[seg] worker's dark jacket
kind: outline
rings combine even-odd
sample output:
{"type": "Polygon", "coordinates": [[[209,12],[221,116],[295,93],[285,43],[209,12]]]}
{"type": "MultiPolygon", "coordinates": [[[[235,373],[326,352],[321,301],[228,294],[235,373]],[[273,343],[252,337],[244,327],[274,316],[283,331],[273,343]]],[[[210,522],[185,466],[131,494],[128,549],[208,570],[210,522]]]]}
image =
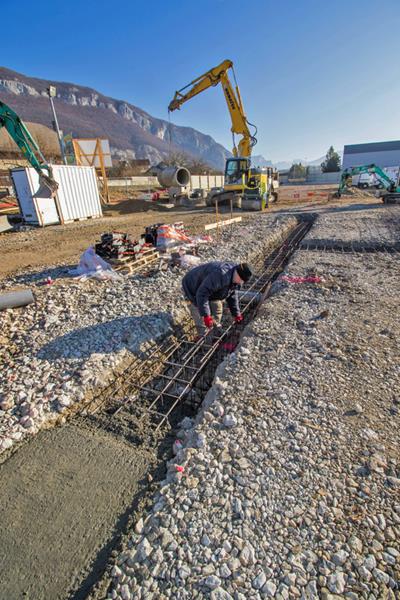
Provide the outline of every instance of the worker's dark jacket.
{"type": "Polygon", "coordinates": [[[222,300],[226,299],[232,316],[238,316],[240,312],[237,290],[241,287],[233,282],[233,277],[234,271],[237,265],[233,263],[223,262],[210,262],[191,269],[184,277],[182,281],[182,285],[186,298],[197,307],[201,316],[203,317],[211,314],[209,301],[222,300]]]}

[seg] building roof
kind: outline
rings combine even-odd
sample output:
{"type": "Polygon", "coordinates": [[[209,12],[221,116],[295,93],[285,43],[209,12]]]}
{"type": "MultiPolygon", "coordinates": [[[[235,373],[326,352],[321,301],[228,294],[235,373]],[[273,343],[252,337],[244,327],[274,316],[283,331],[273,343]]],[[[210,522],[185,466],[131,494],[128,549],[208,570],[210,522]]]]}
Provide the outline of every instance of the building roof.
{"type": "Polygon", "coordinates": [[[395,141],[377,142],[360,144],[346,145],[344,147],[344,154],[353,154],[374,152],[395,151],[400,151],[400,139],[395,141]]]}

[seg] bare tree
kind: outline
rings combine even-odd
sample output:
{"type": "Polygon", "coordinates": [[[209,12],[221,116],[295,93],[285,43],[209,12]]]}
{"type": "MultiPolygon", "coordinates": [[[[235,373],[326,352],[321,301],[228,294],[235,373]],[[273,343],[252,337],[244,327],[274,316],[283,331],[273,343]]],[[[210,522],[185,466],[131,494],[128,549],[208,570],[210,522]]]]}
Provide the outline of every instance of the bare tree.
{"type": "Polygon", "coordinates": [[[184,167],[189,168],[189,165],[192,160],[192,157],[186,153],[182,151],[176,151],[169,154],[164,160],[165,164],[169,166],[179,167],[184,167]]]}

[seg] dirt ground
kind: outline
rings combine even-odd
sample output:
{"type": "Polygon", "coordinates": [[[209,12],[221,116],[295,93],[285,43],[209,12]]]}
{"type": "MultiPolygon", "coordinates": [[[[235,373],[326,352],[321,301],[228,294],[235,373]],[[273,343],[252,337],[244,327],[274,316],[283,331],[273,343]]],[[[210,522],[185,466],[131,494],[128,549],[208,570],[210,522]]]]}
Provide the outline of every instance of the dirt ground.
{"type": "Polygon", "coordinates": [[[182,208],[173,211],[159,206],[155,209],[150,203],[138,200],[127,201],[104,208],[104,218],[71,223],[66,225],[60,225],[17,232],[8,232],[0,235],[0,253],[7,258],[0,263],[0,277],[25,269],[65,263],[73,265],[77,264],[83,251],[100,239],[102,233],[113,230],[126,231],[138,237],[144,232],[144,227],[153,223],[183,221],[194,231],[195,225],[200,226],[213,221],[212,212],[204,209],[200,212],[182,208]]]}
{"type": "MultiPolygon", "coordinates": [[[[215,210],[207,207],[192,209],[181,207],[174,209],[167,209],[159,203],[151,203],[135,198],[127,199],[124,193],[114,191],[113,204],[104,208],[104,217],[100,219],[90,220],[62,225],[0,234],[0,252],[4,259],[0,263],[0,279],[14,272],[51,265],[66,264],[76,265],[82,252],[97,241],[102,233],[113,230],[126,231],[138,238],[144,231],[144,227],[156,223],[183,221],[189,233],[204,231],[204,225],[215,221],[215,210]]],[[[311,210],[315,206],[327,204],[331,207],[359,201],[361,197],[372,203],[377,200],[365,194],[332,202],[323,197],[307,198],[307,192],[333,192],[334,188],[327,186],[285,186],[282,190],[282,201],[270,207],[269,211],[295,210],[298,206],[303,210],[311,210]],[[301,196],[294,201],[290,199],[296,191],[301,196]]],[[[245,217],[254,217],[258,213],[237,211],[237,215],[245,217]]],[[[228,214],[221,214],[223,218],[228,218],[228,214]]],[[[228,208],[221,209],[228,213],[228,208]]]]}

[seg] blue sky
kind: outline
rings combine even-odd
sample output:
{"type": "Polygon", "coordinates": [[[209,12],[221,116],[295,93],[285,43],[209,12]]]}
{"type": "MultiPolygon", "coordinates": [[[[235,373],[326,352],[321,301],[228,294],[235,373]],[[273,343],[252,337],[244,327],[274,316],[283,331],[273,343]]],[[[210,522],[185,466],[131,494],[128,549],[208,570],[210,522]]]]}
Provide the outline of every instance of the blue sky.
{"type": "MultiPolygon", "coordinates": [[[[251,0],[158,0],[150,1],[59,0],[35,2],[20,0],[17,4],[1,0],[2,29],[0,40],[0,64],[31,76],[73,82],[95,88],[107,95],[129,101],[157,117],[167,118],[167,106],[175,91],[226,58],[233,60],[248,119],[258,125],[258,143],[254,152],[275,161],[302,158],[312,160],[321,156],[332,143],[339,150],[347,143],[400,139],[400,0],[251,0]]],[[[193,127],[207,133],[231,150],[230,122],[221,89],[213,88],[192,100],[170,116],[174,123],[193,127]]]]}

